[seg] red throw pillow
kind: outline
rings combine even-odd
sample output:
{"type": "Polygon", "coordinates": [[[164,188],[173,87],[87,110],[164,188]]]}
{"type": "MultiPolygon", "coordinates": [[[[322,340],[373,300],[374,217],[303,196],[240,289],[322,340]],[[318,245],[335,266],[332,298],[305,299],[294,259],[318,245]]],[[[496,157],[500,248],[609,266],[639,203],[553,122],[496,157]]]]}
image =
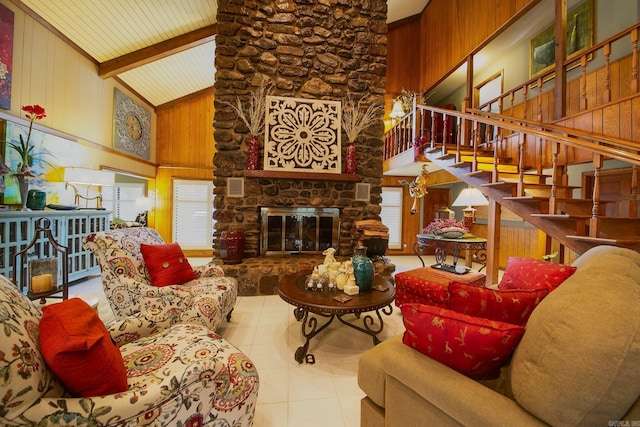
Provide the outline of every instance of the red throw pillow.
{"type": "Polygon", "coordinates": [[[109,333],[95,311],[85,302],[77,297],[41,308],[43,313],[39,325],[40,346],[45,362],[71,394],[77,397],[89,397],[107,395],[126,391],[128,389],[126,371],[121,353],[117,345],[113,342],[109,333]]]}
{"type": "Polygon", "coordinates": [[[473,379],[488,379],[497,377],[502,366],[508,361],[524,332],[524,327],[486,319],[469,316],[446,309],[420,304],[406,304],[401,308],[406,329],[403,339],[403,343],[461,373],[473,379]]]}
{"type": "Polygon", "coordinates": [[[142,255],[154,286],[164,286],[181,284],[198,278],[180,247],[178,243],[155,245],[140,244],[142,255]]]}
{"type": "Polygon", "coordinates": [[[532,311],[548,293],[548,289],[496,290],[453,282],[449,287],[449,309],[464,314],[517,325],[525,325],[532,311]]]}
{"type": "Polygon", "coordinates": [[[530,258],[521,258],[512,256],[508,258],[506,268],[502,278],[498,286],[499,289],[535,289],[544,288],[550,291],[558,287],[561,283],[572,275],[575,271],[576,267],[559,264],[555,264],[530,258]]]}

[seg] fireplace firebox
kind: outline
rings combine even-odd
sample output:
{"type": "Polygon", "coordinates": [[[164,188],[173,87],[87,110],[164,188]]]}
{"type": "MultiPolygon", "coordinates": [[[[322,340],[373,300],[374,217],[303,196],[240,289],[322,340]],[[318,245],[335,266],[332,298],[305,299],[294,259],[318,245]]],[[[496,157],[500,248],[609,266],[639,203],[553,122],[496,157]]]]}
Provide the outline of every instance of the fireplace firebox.
{"type": "Polygon", "coordinates": [[[260,251],[261,255],[280,254],[294,254],[298,253],[311,254],[318,254],[331,247],[338,249],[340,222],[340,209],[333,208],[293,207],[289,208],[275,207],[261,207],[261,242],[260,251]]]}

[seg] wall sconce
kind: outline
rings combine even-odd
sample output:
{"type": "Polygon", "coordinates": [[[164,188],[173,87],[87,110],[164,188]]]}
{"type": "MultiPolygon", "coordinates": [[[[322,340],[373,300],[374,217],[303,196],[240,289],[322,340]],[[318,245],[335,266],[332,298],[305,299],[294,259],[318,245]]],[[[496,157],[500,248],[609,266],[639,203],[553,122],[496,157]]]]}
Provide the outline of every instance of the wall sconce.
{"type": "Polygon", "coordinates": [[[404,110],[403,109],[401,101],[397,100],[395,100],[393,104],[393,106],[392,110],[389,115],[389,116],[393,121],[394,125],[398,119],[402,118],[405,114],[404,110]]]}
{"type": "Polygon", "coordinates": [[[476,209],[471,206],[487,206],[488,202],[484,195],[477,188],[464,188],[453,203],[452,206],[468,206],[463,211],[463,221],[465,226],[470,230],[475,222],[476,209]]]}
{"type": "Polygon", "coordinates": [[[85,208],[88,208],[88,200],[96,200],[96,209],[100,210],[104,209],[102,206],[102,194],[100,193],[93,197],[89,197],[89,188],[92,186],[113,186],[115,181],[115,174],[112,172],[73,167],[69,167],[64,170],[65,189],[72,187],[75,193],[74,198],[74,204],[79,205],[81,199],[85,199],[85,208]],[[79,185],[87,185],[87,195],[85,196],[81,195],[76,186],[79,185]]]}

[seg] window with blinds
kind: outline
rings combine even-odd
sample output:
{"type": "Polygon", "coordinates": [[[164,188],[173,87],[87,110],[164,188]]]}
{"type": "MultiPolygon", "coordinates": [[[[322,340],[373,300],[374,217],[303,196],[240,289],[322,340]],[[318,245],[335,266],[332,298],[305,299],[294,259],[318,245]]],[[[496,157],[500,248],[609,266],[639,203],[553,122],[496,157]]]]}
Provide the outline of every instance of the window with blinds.
{"type": "Polygon", "coordinates": [[[142,183],[117,183],[112,187],[102,187],[103,201],[103,207],[107,210],[112,210],[111,221],[115,218],[121,219],[125,221],[134,221],[140,212],[140,208],[136,205],[136,200],[146,196],[146,185],[142,183]]]}
{"type": "Polygon", "coordinates": [[[214,223],[213,216],[213,184],[209,181],[187,180],[173,180],[173,242],[178,242],[183,249],[211,249],[214,223]]]}
{"type": "Polygon", "coordinates": [[[389,236],[388,249],[402,249],[402,205],[403,191],[402,187],[382,187],[382,194],[381,211],[380,215],[382,223],[389,228],[389,236]]]}

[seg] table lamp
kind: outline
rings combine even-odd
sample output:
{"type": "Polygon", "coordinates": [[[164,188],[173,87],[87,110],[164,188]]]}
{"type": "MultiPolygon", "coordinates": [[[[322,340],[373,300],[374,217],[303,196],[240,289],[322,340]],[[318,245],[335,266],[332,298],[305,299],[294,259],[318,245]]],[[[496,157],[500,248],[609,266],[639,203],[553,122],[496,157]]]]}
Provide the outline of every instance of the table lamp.
{"type": "Polygon", "coordinates": [[[403,109],[401,101],[397,100],[396,99],[393,104],[392,110],[389,115],[389,116],[394,122],[399,119],[403,117],[405,113],[403,109]]]}
{"type": "Polygon", "coordinates": [[[488,202],[484,195],[477,188],[464,188],[453,203],[452,206],[468,206],[463,211],[463,221],[465,226],[470,230],[475,222],[476,209],[472,206],[487,206],[488,202]]]}
{"type": "Polygon", "coordinates": [[[72,187],[75,193],[74,198],[74,204],[79,205],[81,199],[85,199],[85,207],[88,207],[88,201],[96,199],[96,209],[100,210],[104,209],[102,206],[102,194],[98,193],[96,196],[90,197],[88,196],[89,188],[92,186],[113,186],[115,181],[115,174],[111,172],[74,167],[69,167],[64,170],[65,189],[72,187]],[[77,189],[77,185],[87,185],[87,195],[85,196],[81,195],[77,189]]]}

